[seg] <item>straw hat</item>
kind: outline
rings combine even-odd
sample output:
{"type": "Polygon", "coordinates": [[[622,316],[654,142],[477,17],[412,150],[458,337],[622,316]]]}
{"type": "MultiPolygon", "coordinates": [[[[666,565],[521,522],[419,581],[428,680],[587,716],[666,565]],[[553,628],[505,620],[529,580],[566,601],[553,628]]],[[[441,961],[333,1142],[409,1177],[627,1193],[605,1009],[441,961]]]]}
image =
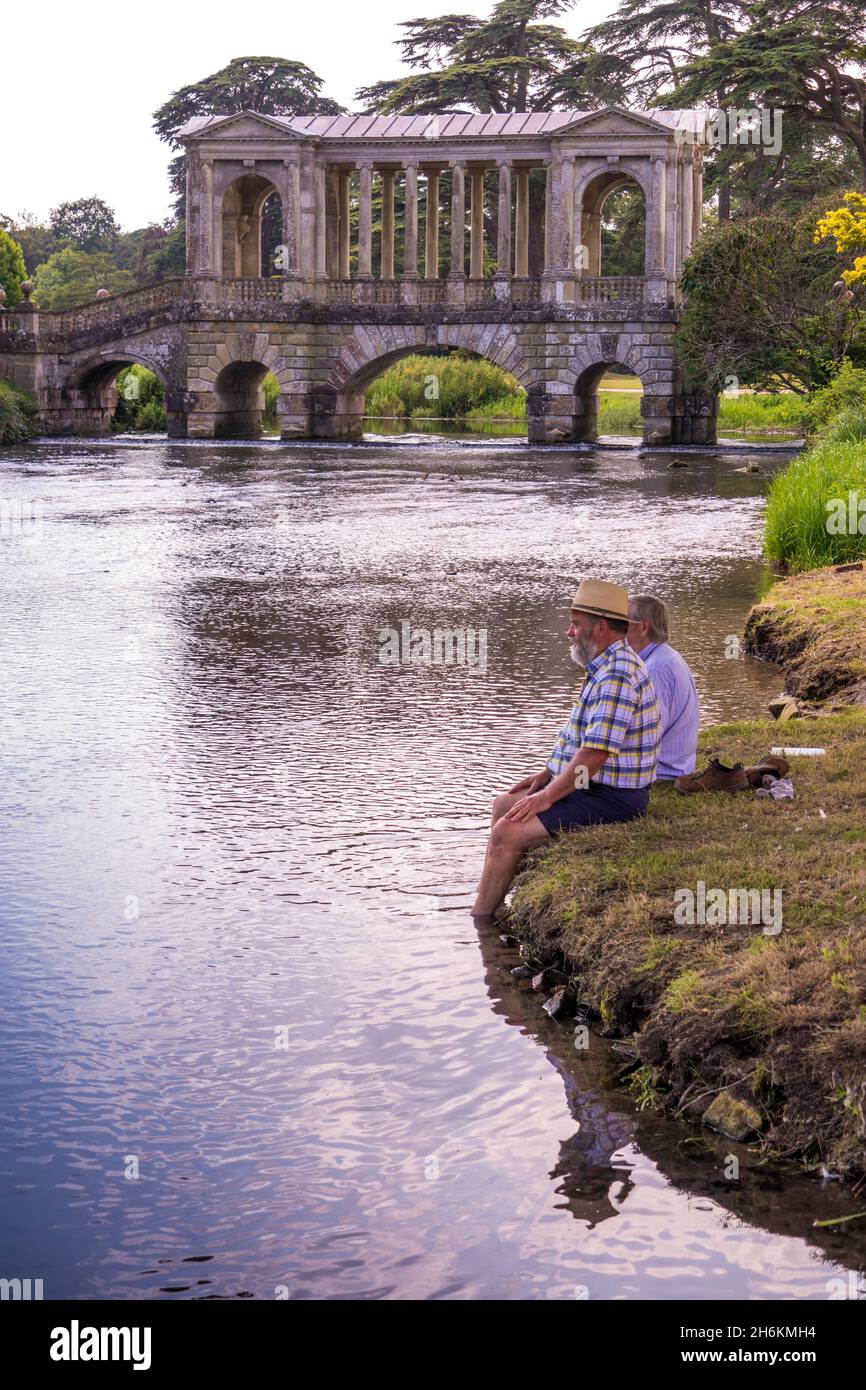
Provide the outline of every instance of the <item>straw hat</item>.
{"type": "Polygon", "coordinates": [[[580,583],[571,605],[572,610],[578,610],[599,618],[609,618],[628,621],[628,595],[625,589],[612,583],[600,580],[584,579],[580,583]]]}

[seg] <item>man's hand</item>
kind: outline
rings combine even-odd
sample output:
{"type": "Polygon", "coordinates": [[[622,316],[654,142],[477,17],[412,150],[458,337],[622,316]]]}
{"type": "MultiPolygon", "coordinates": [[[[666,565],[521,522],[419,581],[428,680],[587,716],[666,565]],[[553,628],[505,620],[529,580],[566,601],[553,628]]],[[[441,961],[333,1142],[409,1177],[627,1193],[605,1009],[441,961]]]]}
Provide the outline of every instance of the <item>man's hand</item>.
{"type": "Polygon", "coordinates": [[[516,803],[506,814],[504,818],[511,821],[523,821],[537,815],[542,811],[549,809],[552,804],[551,798],[545,789],[526,796],[516,803]]]}
{"type": "Polygon", "coordinates": [[[551,780],[551,774],[547,768],[540,773],[528,776],[510,788],[508,794],[513,795],[522,791],[526,791],[531,794],[544,786],[551,780]]]}

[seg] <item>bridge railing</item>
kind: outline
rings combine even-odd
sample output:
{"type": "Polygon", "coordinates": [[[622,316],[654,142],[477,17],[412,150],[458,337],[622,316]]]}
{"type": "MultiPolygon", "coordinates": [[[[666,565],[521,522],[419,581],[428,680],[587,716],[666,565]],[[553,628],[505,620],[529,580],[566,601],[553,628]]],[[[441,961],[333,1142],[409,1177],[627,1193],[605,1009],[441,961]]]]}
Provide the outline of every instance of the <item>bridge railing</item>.
{"type": "Polygon", "coordinates": [[[576,300],[580,303],[607,303],[625,301],[632,302],[641,300],[647,297],[647,278],[642,276],[601,276],[597,277],[578,277],[575,282],[576,300]]]}
{"type": "Polygon", "coordinates": [[[60,311],[44,311],[31,304],[0,312],[0,333],[9,336],[28,331],[49,343],[67,343],[95,333],[113,335],[135,330],[153,313],[178,320],[194,314],[218,317],[222,309],[230,316],[263,317],[273,308],[275,317],[286,318],[287,308],[276,312],[276,305],[290,306],[301,303],[325,306],[437,306],[477,308],[520,306],[540,307],[551,301],[574,307],[673,301],[675,285],[659,274],[652,276],[583,276],[565,281],[520,277],[505,281],[490,279],[349,278],[309,282],[283,277],[264,278],[187,276],[177,277],[60,311]]]}

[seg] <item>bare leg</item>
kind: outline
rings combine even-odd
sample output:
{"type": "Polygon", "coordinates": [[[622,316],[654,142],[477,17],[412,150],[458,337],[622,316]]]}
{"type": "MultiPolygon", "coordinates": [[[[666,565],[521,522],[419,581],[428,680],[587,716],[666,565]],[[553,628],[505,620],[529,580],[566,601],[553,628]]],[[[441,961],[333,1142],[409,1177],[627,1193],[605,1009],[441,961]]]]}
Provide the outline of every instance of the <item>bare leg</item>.
{"type": "Polygon", "coordinates": [[[478,917],[492,917],[504,898],[513,879],[524,850],[549,841],[548,834],[540,820],[534,816],[522,821],[503,820],[501,814],[493,827],[488,843],[486,858],[472,915],[478,917]]]}

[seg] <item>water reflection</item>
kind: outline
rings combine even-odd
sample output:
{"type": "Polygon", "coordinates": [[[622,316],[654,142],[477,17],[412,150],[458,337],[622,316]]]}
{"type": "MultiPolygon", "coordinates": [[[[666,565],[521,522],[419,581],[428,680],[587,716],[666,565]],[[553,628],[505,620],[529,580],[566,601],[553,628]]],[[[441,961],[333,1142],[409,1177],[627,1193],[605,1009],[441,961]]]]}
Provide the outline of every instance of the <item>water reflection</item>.
{"type": "MultiPolygon", "coordinates": [[[[774,671],[724,654],[765,574],[758,547],[765,475],[736,474],[736,456],[690,455],[688,469],[636,450],[538,451],[508,443],[365,447],[183,445],[123,440],[22,446],[3,455],[4,495],[43,499],[43,540],[2,547],[8,620],[0,634],[6,679],[0,691],[6,864],[0,1223],[8,1268],[44,1278],[47,1297],[264,1297],[286,1286],[293,1297],[571,1297],[579,1284],[598,1296],[823,1296],[829,1267],[801,1226],[783,1227],[779,1196],[746,1181],[735,1196],[714,1187],[715,1159],[682,1161],[669,1127],[636,1112],[599,1060],[575,1064],[566,1038],[513,986],[491,940],[479,972],[478,938],[465,915],[480,863],[491,793],[543,760],[574,694],[563,612],[580,574],[594,573],[661,593],[674,607],[674,639],[694,665],[707,721],[758,713],[780,684],[774,671]],[[402,622],[488,628],[488,670],[380,664],[378,633],[402,622]]],[[[821,1243],[843,1263],[856,1246],[821,1243]]]]}

